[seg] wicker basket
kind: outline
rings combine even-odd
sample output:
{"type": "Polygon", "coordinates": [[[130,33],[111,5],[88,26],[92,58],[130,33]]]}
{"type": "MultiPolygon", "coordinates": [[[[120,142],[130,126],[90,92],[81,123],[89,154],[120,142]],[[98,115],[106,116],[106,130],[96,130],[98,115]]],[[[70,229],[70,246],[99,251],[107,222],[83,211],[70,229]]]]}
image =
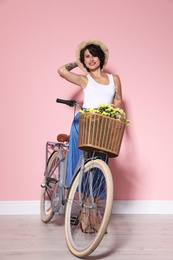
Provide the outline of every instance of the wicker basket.
{"type": "Polygon", "coordinates": [[[110,157],[115,157],[119,155],[122,140],[125,127],[125,123],[120,121],[120,120],[115,119],[99,114],[86,112],[86,113],[80,115],[79,130],[78,147],[82,150],[88,151],[89,152],[101,150],[107,153],[109,158],[110,157]]]}

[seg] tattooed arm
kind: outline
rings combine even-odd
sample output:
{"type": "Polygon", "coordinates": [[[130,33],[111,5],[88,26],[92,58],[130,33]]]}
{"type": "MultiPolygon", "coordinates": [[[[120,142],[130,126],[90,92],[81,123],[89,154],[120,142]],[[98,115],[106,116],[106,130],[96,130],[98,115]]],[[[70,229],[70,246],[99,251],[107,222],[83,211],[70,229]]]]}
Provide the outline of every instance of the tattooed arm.
{"type": "Polygon", "coordinates": [[[67,64],[66,64],[59,68],[58,70],[58,74],[63,78],[70,82],[79,86],[82,88],[84,88],[86,86],[87,82],[87,78],[86,76],[77,74],[71,71],[72,70],[77,67],[78,67],[77,63],[76,62],[72,62],[67,64]]]}
{"type": "Polygon", "coordinates": [[[119,77],[117,75],[113,75],[115,86],[116,90],[115,88],[114,100],[114,104],[116,108],[122,108],[122,96],[121,83],[119,77]]]}
{"type": "Polygon", "coordinates": [[[70,71],[76,67],[78,66],[76,62],[71,63],[65,64],[65,66],[66,70],[70,71]]]}

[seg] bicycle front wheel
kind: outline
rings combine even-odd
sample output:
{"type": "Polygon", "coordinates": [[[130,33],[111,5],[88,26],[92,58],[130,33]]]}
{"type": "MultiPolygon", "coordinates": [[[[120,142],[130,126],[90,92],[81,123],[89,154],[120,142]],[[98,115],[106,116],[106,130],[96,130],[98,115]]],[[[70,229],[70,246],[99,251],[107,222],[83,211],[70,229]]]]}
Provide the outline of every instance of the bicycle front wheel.
{"type": "MultiPolygon", "coordinates": [[[[57,188],[59,176],[59,167],[57,167],[59,159],[59,156],[57,151],[56,151],[52,153],[48,161],[45,174],[42,185],[41,186],[40,208],[40,212],[41,220],[46,223],[50,221],[53,218],[55,211],[53,211],[52,204],[52,199],[55,195],[57,191],[57,188]]],[[[60,199],[58,195],[56,197],[57,202],[55,203],[60,204],[61,204],[61,197],[60,199]]]]}
{"type": "Polygon", "coordinates": [[[77,174],[71,186],[68,197],[66,206],[65,223],[65,229],[66,239],[67,245],[72,254],[78,257],[83,258],[90,254],[94,251],[101,241],[104,235],[107,231],[107,228],[111,214],[113,201],[113,182],[111,173],[109,168],[107,164],[103,161],[99,159],[89,161],[85,165],[81,180],[80,171],[77,174]]]}

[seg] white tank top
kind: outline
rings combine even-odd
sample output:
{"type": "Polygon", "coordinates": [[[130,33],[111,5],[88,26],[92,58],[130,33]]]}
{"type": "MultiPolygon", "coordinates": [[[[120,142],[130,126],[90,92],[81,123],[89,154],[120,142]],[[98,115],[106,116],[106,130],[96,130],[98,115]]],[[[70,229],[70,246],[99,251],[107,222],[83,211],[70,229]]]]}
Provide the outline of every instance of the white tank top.
{"type": "Polygon", "coordinates": [[[109,79],[109,84],[107,85],[103,85],[99,83],[98,83],[89,75],[87,75],[88,81],[88,82],[85,88],[83,89],[84,93],[84,100],[83,107],[86,108],[96,108],[101,104],[112,104],[113,99],[115,91],[115,86],[112,74],[107,74],[109,79]]]}

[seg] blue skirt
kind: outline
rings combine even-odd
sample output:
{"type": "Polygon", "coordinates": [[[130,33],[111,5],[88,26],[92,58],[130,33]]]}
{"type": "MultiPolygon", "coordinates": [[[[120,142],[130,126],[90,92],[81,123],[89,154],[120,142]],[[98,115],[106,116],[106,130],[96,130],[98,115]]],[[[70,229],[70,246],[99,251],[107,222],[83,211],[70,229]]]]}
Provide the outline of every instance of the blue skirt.
{"type": "Polygon", "coordinates": [[[79,113],[81,112],[77,113],[72,123],[71,129],[70,132],[69,148],[68,161],[68,171],[66,183],[68,185],[70,184],[75,170],[79,159],[82,152],[78,147],[78,134],[79,124],[79,120],[81,113],[79,113]]]}
{"type": "MultiPolygon", "coordinates": [[[[68,172],[66,181],[66,185],[70,185],[74,173],[79,159],[82,152],[78,147],[78,136],[79,124],[79,120],[81,113],[77,113],[73,121],[70,132],[69,148],[68,161],[68,172]]],[[[105,192],[104,194],[105,187],[103,177],[103,175],[100,177],[98,170],[97,172],[95,172],[93,180],[93,183],[99,182],[99,178],[101,178],[102,178],[102,180],[100,179],[100,183],[103,183],[100,188],[101,189],[97,190],[97,194],[93,194],[95,195],[93,196],[105,198],[105,192]]],[[[105,162],[108,163],[108,161],[105,162]]],[[[87,194],[88,196],[90,195],[88,194],[87,194]]]]}

